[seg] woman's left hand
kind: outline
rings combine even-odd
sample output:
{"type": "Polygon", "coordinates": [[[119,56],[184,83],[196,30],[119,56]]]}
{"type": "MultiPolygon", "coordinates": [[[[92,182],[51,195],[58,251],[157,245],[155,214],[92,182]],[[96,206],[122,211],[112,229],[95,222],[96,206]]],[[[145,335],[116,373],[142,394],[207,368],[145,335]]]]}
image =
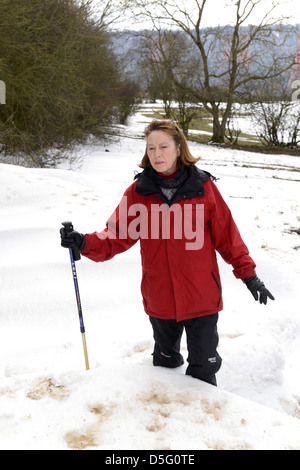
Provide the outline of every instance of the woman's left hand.
{"type": "Polygon", "coordinates": [[[275,300],[275,299],[268,289],[266,288],[264,284],[257,276],[252,276],[254,277],[250,277],[243,279],[243,281],[252,294],[255,300],[259,300],[260,304],[267,304],[267,302],[268,296],[271,300],[275,300]]]}

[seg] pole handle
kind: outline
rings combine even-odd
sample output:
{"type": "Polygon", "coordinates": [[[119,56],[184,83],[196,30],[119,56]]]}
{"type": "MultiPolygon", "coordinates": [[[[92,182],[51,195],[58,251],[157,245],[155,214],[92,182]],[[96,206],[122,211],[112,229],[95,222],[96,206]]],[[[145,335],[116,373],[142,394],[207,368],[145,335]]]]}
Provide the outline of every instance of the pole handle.
{"type": "MultiPolygon", "coordinates": [[[[63,225],[65,229],[65,233],[67,234],[73,231],[74,230],[72,222],[68,221],[64,222],[61,224],[63,225]]],[[[71,249],[72,251],[74,261],[79,261],[81,258],[80,252],[78,248],[76,247],[75,247],[71,249]]]]}

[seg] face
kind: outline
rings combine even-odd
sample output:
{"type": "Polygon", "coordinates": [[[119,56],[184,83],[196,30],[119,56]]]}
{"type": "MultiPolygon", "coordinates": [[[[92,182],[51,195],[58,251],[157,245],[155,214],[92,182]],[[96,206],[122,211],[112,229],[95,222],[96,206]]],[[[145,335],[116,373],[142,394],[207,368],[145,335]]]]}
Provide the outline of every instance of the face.
{"type": "Polygon", "coordinates": [[[172,137],[165,132],[160,130],[157,130],[150,133],[147,139],[147,153],[152,167],[158,172],[163,174],[168,175],[176,171],[177,165],[177,159],[180,154],[180,148],[175,143],[172,137]]]}

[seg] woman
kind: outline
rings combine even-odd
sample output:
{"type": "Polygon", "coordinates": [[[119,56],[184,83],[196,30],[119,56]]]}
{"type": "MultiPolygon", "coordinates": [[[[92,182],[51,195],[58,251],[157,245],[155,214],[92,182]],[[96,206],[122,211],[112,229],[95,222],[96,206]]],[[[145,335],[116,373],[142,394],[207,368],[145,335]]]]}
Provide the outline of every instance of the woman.
{"type": "Polygon", "coordinates": [[[144,170],[136,176],[134,182],[125,192],[123,198],[102,232],[83,235],[75,231],[68,234],[61,228],[62,246],[79,250],[81,254],[97,262],[103,262],[128,249],[138,240],[140,241],[143,273],[141,286],[144,308],[153,327],[154,343],[153,365],[173,368],[183,365],[183,358],[180,352],[180,343],[184,328],[187,336],[188,364],[186,374],[216,386],[216,374],[220,368],[222,360],[217,351],[218,341],[217,323],[219,313],[223,308],[221,284],[216,255],[217,250],[225,261],[233,266],[233,274],[244,281],[256,300],[266,304],[268,298],[275,299],[256,275],[254,263],[241,237],[230,211],[219,192],[210,174],[197,168],[196,164],[198,160],[191,155],[184,134],[174,122],[166,120],[153,120],[145,130],[146,150],[140,166],[144,170]]]}

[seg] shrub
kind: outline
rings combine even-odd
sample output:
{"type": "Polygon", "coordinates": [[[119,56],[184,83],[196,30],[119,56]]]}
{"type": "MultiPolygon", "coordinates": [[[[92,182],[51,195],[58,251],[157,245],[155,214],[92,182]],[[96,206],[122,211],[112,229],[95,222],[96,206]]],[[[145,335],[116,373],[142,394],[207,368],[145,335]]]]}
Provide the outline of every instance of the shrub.
{"type": "Polygon", "coordinates": [[[0,138],[2,154],[15,156],[14,162],[40,166],[54,166],[68,155],[68,151],[74,144],[85,142],[90,135],[103,140],[107,128],[115,121],[118,114],[118,105],[120,82],[117,60],[111,49],[108,34],[104,27],[94,19],[89,8],[89,2],[70,0],[1,0],[0,7],[1,22],[0,27],[0,79],[6,83],[6,104],[0,106],[0,138]]]}

